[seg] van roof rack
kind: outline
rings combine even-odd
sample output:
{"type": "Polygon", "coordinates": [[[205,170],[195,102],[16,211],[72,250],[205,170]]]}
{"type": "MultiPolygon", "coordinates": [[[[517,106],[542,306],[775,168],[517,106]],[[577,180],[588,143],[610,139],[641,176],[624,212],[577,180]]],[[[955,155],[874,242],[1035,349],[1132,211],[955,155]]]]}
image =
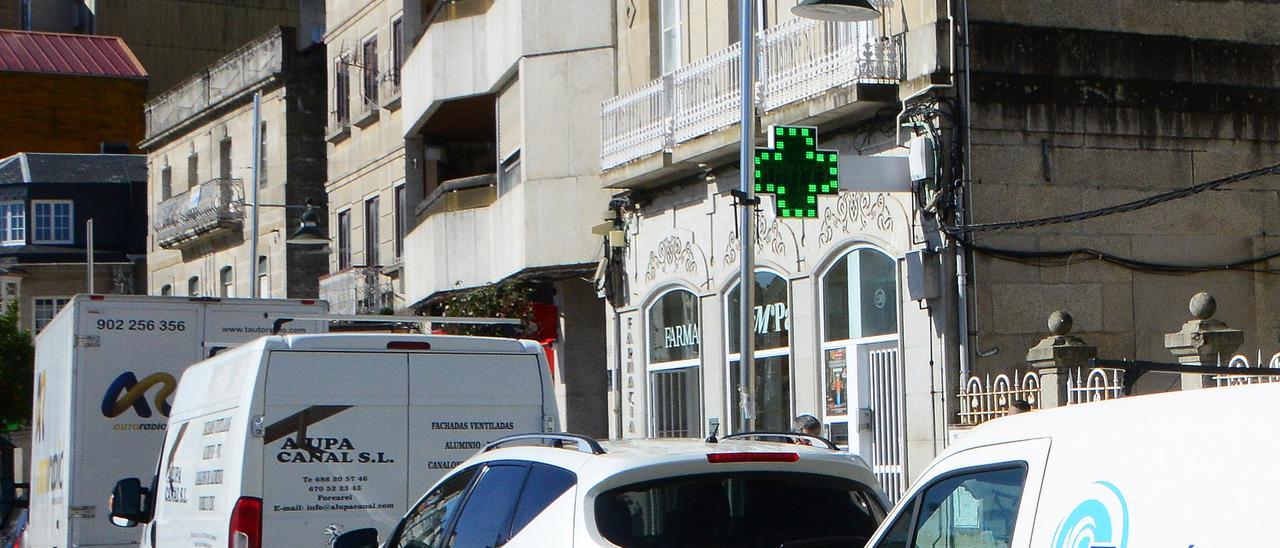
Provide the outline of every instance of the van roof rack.
{"type": "Polygon", "coordinates": [[[537,440],[552,443],[554,447],[563,447],[563,443],[570,442],[575,443],[577,451],[598,455],[607,453],[595,439],[583,435],[568,433],[532,433],[530,434],[520,434],[503,437],[488,444],[479,452],[483,453],[516,442],[537,440]]]}
{"type": "Polygon", "coordinates": [[[404,323],[416,323],[421,324],[423,333],[430,332],[432,324],[504,325],[521,325],[523,320],[516,318],[478,317],[411,316],[377,315],[308,314],[293,314],[263,313],[264,319],[274,319],[272,334],[279,334],[284,324],[297,320],[320,320],[334,322],[404,323]]]}
{"type": "Polygon", "coordinates": [[[818,442],[828,449],[838,451],[841,449],[831,441],[823,437],[815,435],[792,432],[752,431],[732,434],[724,436],[720,440],[739,439],[754,439],[764,441],[782,441],[786,443],[796,443],[802,440],[810,440],[818,442]]]}

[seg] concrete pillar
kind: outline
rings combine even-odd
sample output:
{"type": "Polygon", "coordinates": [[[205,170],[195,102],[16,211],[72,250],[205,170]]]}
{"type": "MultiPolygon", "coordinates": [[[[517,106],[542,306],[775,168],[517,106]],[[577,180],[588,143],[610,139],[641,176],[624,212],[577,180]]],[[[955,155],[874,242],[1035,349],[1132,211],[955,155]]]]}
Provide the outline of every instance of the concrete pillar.
{"type": "Polygon", "coordinates": [[[1039,373],[1041,393],[1040,408],[1044,409],[1063,406],[1068,403],[1069,374],[1074,369],[1087,369],[1089,359],[1097,357],[1097,347],[1087,344],[1080,338],[1069,334],[1073,324],[1072,317],[1064,311],[1059,310],[1053,312],[1048,319],[1050,334],[1027,351],[1026,362],[1039,373]]]}
{"type": "MultiPolygon", "coordinates": [[[[1181,365],[1224,365],[1243,342],[1243,331],[1231,328],[1223,322],[1212,318],[1216,310],[1216,300],[1212,295],[1202,292],[1192,297],[1189,304],[1189,309],[1194,318],[1184,323],[1180,332],[1165,334],[1165,346],[1177,359],[1181,365]]],[[[1211,375],[1181,374],[1182,390],[1197,389],[1212,386],[1214,382],[1211,375]]]]}

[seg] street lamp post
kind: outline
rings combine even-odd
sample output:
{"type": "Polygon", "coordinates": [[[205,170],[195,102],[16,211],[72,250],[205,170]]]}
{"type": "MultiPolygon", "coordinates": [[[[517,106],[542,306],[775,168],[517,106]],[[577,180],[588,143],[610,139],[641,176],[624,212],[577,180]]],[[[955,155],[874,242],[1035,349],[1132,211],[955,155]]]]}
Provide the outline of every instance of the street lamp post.
{"type": "Polygon", "coordinates": [[[740,0],[740,34],[741,38],[740,81],[741,107],[739,215],[740,271],[739,295],[740,299],[739,330],[739,398],[741,421],[739,431],[746,432],[755,430],[754,403],[755,385],[754,356],[754,298],[755,278],[754,267],[755,213],[754,172],[755,102],[754,92],[755,74],[754,52],[755,48],[754,18],[753,11],[755,0],[740,0]]]}

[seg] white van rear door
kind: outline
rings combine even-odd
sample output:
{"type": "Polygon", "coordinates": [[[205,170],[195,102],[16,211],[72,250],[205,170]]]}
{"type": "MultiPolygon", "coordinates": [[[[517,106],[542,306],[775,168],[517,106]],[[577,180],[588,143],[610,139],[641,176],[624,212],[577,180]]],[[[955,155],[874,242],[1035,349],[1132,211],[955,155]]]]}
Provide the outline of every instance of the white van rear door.
{"type": "Polygon", "coordinates": [[[408,473],[409,493],[420,494],[460,462],[473,455],[485,444],[498,438],[515,433],[541,432],[543,424],[543,387],[540,362],[533,354],[454,354],[433,353],[409,355],[410,402],[409,421],[411,463],[408,473]]]}
{"type": "Polygon", "coordinates": [[[934,463],[915,483],[867,546],[884,548],[902,546],[978,546],[1029,547],[1051,441],[1048,437],[976,447],[952,454],[934,463]]]}
{"type": "Polygon", "coordinates": [[[407,464],[408,394],[407,360],[405,354],[383,353],[274,351],[269,358],[265,394],[265,421],[262,488],[263,508],[263,546],[327,546],[333,532],[376,526],[385,539],[405,509],[408,495],[404,482],[407,464]]]}

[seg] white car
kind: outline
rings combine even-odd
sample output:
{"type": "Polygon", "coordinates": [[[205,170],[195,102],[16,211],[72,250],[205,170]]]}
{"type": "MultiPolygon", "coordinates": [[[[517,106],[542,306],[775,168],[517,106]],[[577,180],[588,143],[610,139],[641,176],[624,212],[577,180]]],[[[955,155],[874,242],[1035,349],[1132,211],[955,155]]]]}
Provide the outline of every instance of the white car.
{"type": "MultiPolygon", "coordinates": [[[[449,473],[410,509],[382,547],[535,547],[604,546],[795,547],[862,546],[885,516],[886,504],[870,468],[860,457],[824,447],[824,439],[788,434],[753,435],[753,439],[731,436],[717,442],[694,440],[637,440],[602,442],[571,434],[527,434],[498,439],[449,473]],[[787,442],[756,441],[773,437],[787,442]]],[[[375,528],[347,532],[334,541],[337,548],[364,548],[378,545],[375,528]]]]}

